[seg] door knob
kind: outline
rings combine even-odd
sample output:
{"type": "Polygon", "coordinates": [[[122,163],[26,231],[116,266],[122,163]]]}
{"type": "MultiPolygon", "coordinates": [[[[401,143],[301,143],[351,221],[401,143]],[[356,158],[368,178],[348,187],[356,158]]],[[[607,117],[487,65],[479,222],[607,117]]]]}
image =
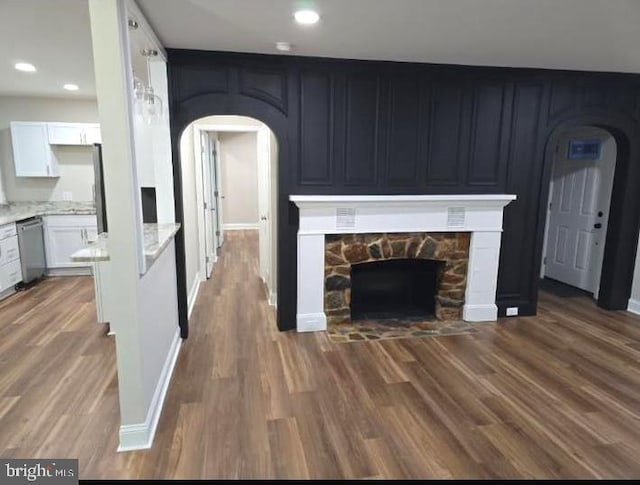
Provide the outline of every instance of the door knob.
{"type": "Polygon", "coordinates": [[[600,223],[595,223],[594,226],[595,229],[600,229],[602,226],[602,224],[600,223]]]}

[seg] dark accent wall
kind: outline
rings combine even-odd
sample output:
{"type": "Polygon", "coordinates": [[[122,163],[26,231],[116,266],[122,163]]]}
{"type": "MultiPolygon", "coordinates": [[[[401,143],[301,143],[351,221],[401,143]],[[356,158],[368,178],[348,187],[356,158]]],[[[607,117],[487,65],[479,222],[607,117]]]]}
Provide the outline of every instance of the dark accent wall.
{"type": "MultiPolygon", "coordinates": [[[[279,148],[278,271],[279,291],[278,324],[280,329],[295,328],[297,210],[288,200],[289,194],[419,194],[514,193],[519,198],[506,207],[497,297],[501,315],[507,306],[520,306],[520,315],[535,314],[546,205],[554,140],[562,129],[585,123],[607,129],[616,137],[619,150],[599,304],[608,309],[625,309],[630,291],[640,218],[640,140],[638,133],[640,114],[640,75],[359,61],[178,50],[168,50],[177,217],[182,215],[178,140],[186,125],[203,116],[229,114],[251,116],[268,124],[277,136],[279,148]]],[[[176,244],[179,261],[184,260],[184,245],[176,244]]]]}

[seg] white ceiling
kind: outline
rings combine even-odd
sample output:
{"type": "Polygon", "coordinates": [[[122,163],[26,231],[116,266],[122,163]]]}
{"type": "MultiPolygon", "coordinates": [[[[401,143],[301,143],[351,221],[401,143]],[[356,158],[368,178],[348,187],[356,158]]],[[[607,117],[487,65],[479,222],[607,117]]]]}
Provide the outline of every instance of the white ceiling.
{"type": "MultiPolygon", "coordinates": [[[[640,73],[640,0],[314,0],[147,0],[137,0],[166,47],[249,52],[276,53],[275,41],[288,41],[295,45],[291,54],[332,57],[484,65],[632,72],[640,73]],[[321,14],[321,23],[311,27],[297,26],[291,16],[301,2],[313,5],[321,14]]],[[[0,95],[31,95],[76,98],[95,98],[95,87],[87,0],[0,0],[0,95]],[[33,74],[17,72],[12,66],[20,60],[36,64],[38,72],[33,74]],[[81,89],[73,94],[61,89],[64,83],[77,83],[81,89]]]]}
{"type": "Polygon", "coordinates": [[[291,54],[330,57],[483,65],[630,72],[640,72],[640,0],[301,0],[137,0],[165,47],[268,53],[278,53],[273,45],[277,41],[287,41],[295,44],[291,54]],[[301,4],[313,5],[321,15],[320,23],[311,27],[297,26],[292,20],[292,12],[301,4]]]}
{"type": "Polygon", "coordinates": [[[87,0],[0,0],[0,95],[19,95],[74,98],[95,98],[95,88],[91,36],[87,0]],[[19,61],[31,62],[39,70],[35,73],[25,73],[17,71],[12,67],[19,61]],[[61,86],[66,83],[79,84],[80,90],[73,93],[65,91],[61,86]]]}

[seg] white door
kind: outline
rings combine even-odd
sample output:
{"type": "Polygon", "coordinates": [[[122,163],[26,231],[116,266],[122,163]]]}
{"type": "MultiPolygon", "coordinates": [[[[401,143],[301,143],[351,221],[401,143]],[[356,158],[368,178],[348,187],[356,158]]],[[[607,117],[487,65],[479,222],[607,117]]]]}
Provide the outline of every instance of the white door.
{"type": "Polygon", "coordinates": [[[209,139],[209,133],[201,130],[200,135],[202,172],[203,194],[203,205],[205,228],[205,246],[206,268],[206,277],[210,279],[215,259],[214,219],[216,217],[212,181],[212,156],[209,139]]]}
{"type": "Polygon", "coordinates": [[[265,283],[270,281],[270,205],[270,132],[265,126],[257,132],[257,164],[258,186],[259,229],[259,255],[260,275],[265,283]]]}
{"type": "Polygon", "coordinates": [[[216,247],[217,249],[221,248],[224,242],[223,215],[222,199],[224,198],[223,192],[221,164],[220,147],[220,143],[216,136],[212,144],[214,148],[212,152],[213,158],[213,167],[214,171],[213,175],[214,187],[214,193],[216,212],[216,247]]]}
{"type": "Polygon", "coordinates": [[[555,160],[552,179],[552,193],[549,211],[549,220],[545,276],[593,293],[597,297],[607,225],[611,189],[613,180],[614,163],[602,163],[602,160],[569,160],[563,157],[555,160]]]}

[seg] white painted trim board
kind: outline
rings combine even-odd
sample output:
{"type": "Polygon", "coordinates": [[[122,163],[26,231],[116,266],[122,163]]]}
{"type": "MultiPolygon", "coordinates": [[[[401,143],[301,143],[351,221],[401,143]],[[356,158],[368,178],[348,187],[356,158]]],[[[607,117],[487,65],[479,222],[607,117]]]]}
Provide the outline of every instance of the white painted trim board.
{"type": "Polygon", "coordinates": [[[180,329],[177,328],[169,351],[148,410],[146,418],[143,423],[128,425],[121,425],[119,433],[120,440],[120,444],[117,451],[122,452],[146,449],[151,448],[171,378],[179,353],[182,341],[180,337],[180,329]]]}

